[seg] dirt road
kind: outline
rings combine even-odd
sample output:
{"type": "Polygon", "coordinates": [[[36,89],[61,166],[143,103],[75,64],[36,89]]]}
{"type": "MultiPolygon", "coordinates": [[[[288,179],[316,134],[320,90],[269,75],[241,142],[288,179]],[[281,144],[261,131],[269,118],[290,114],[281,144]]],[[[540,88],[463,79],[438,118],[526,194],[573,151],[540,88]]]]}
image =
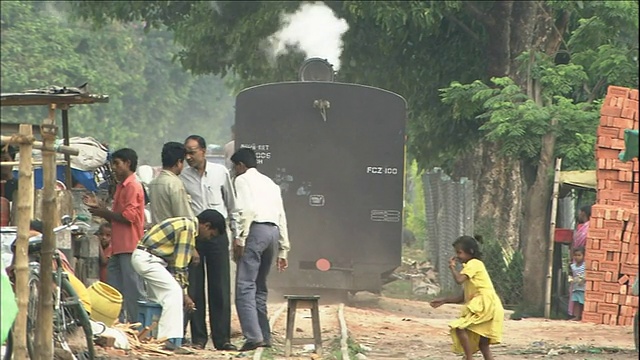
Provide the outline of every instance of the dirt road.
{"type": "MultiPolygon", "coordinates": [[[[351,359],[419,360],[423,359],[444,360],[461,359],[450,352],[450,341],[447,323],[458,315],[459,307],[454,305],[446,305],[434,310],[426,302],[380,297],[368,294],[360,294],[345,307],[344,314],[349,332],[349,351],[351,359]]],[[[539,319],[525,319],[520,321],[509,320],[505,321],[503,344],[492,347],[496,359],[525,359],[550,358],[574,360],[637,359],[637,354],[633,350],[632,327],[607,326],[565,321],[554,321],[539,319]]],[[[339,342],[340,328],[337,313],[338,306],[324,304],[320,308],[323,345],[323,359],[341,359],[339,342]]],[[[274,328],[274,347],[263,352],[262,359],[284,359],[285,312],[276,322],[274,328]]],[[[224,359],[253,358],[253,352],[243,353],[219,352],[207,349],[184,359],[224,359]]],[[[308,311],[299,310],[296,320],[296,337],[311,337],[311,323],[308,311]]],[[[310,346],[295,346],[292,359],[314,359],[310,346]]],[[[283,304],[277,303],[269,306],[272,314],[283,304]]],[[[238,346],[242,344],[241,336],[237,334],[233,340],[238,346]]],[[[136,357],[117,357],[112,354],[107,357],[111,359],[138,358],[136,357]]],[[[238,330],[239,326],[234,314],[233,327],[238,330]]],[[[145,355],[144,359],[157,359],[145,355]]]]}

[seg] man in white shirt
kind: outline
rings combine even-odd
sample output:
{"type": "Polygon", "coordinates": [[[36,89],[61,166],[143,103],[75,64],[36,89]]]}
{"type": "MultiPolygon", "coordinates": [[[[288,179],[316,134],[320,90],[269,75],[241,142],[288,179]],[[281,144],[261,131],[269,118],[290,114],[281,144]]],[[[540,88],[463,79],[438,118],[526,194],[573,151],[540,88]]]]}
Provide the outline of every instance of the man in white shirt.
{"type": "Polygon", "coordinates": [[[246,340],[240,351],[247,351],[271,345],[271,333],[267,313],[267,277],[277,250],[277,269],[282,272],[288,267],[287,256],[290,247],[287,229],[286,216],[280,189],[270,178],[260,173],[256,168],[257,161],[255,152],[251,149],[241,148],[231,158],[236,175],[235,182],[239,214],[239,225],[241,229],[234,241],[234,259],[237,264],[236,297],[236,306],[242,330],[246,340]]]}
{"type": "MultiPolygon", "coordinates": [[[[200,258],[200,264],[192,264],[189,268],[189,294],[195,302],[196,310],[190,317],[192,343],[195,348],[204,348],[208,340],[206,323],[205,272],[206,267],[207,292],[209,311],[209,323],[211,330],[211,338],[216,349],[232,351],[238,349],[230,343],[231,323],[231,285],[229,249],[229,237],[225,232],[211,239],[196,238],[196,248],[200,258]]],[[[238,230],[237,221],[236,199],[229,172],[225,166],[206,161],[206,142],[201,136],[191,135],[185,141],[187,167],[180,173],[180,177],[190,198],[193,214],[199,214],[208,209],[216,210],[229,220],[229,227],[234,238],[238,230]]]]}

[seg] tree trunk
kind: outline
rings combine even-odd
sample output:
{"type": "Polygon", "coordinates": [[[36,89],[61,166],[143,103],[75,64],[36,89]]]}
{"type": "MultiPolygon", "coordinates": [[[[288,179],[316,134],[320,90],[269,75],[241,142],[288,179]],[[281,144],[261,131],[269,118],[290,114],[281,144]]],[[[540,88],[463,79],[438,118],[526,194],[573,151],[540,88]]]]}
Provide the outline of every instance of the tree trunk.
{"type": "Polygon", "coordinates": [[[518,247],[522,217],[522,201],[525,189],[519,160],[500,156],[499,147],[496,143],[484,142],[478,145],[476,151],[467,155],[458,165],[454,171],[453,176],[458,177],[466,176],[474,181],[475,211],[476,222],[478,226],[476,232],[490,231],[503,246],[515,251],[518,247]]]}

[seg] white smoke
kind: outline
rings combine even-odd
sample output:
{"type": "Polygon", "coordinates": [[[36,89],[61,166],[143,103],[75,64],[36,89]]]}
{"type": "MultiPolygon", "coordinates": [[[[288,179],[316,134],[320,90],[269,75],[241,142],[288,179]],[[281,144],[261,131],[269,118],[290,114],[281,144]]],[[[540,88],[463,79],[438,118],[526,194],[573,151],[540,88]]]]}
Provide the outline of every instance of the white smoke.
{"type": "Polygon", "coordinates": [[[283,27],[269,38],[272,51],[276,56],[287,52],[287,45],[296,46],[305,53],[307,58],[317,57],[325,59],[333,65],[336,71],[340,66],[340,57],[343,47],[342,36],[349,28],[346,20],[337,18],[331,9],[321,2],[303,3],[294,14],[284,14],[282,19],[283,27]]]}

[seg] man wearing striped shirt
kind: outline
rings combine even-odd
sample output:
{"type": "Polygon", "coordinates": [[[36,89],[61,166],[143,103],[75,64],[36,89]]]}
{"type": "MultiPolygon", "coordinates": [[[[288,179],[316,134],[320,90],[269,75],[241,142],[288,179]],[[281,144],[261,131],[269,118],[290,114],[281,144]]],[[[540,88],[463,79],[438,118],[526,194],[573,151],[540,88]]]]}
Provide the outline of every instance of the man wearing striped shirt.
{"type": "Polygon", "coordinates": [[[149,299],[162,306],[162,312],[158,324],[158,338],[165,338],[169,339],[165,345],[166,349],[175,351],[176,355],[190,352],[180,347],[184,334],[182,324],[184,320],[184,313],[179,309],[183,308],[189,312],[194,310],[195,305],[188,294],[188,267],[195,245],[195,237],[212,238],[225,232],[225,219],[220,213],[214,210],[205,210],[198,215],[196,219],[184,217],[166,219],[153,227],[143,236],[132,255],[132,267],[146,281],[149,299]]]}

